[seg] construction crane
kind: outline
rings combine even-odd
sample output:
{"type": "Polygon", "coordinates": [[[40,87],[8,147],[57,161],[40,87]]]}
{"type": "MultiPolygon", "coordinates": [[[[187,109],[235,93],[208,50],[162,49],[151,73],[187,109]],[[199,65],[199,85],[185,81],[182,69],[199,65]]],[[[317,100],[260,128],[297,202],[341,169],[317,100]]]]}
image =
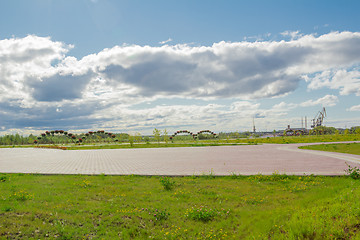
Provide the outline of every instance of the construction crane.
{"type": "Polygon", "coordinates": [[[326,111],[324,106],[322,110],[323,111],[319,111],[312,120],[313,124],[312,122],[311,128],[316,128],[314,127],[322,126],[323,120],[326,116],[326,111]]]}

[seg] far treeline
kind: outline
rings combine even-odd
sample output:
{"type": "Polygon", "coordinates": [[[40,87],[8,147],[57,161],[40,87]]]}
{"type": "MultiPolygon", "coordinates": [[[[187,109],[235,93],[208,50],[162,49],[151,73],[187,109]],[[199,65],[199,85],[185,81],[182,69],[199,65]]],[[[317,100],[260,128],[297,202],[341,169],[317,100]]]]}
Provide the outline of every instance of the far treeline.
{"type": "Polygon", "coordinates": [[[209,141],[215,141],[221,143],[248,143],[252,144],[263,143],[285,143],[325,141],[351,141],[360,140],[360,126],[352,127],[349,129],[338,129],[331,127],[320,126],[309,131],[308,135],[292,136],[287,136],[282,132],[276,131],[264,133],[240,132],[221,132],[215,135],[204,133],[198,134],[195,139],[192,135],[184,134],[186,135],[178,134],[172,137],[166,129],[162,131],[155,128],[152,135],[147,136],[140,133],[131,134],[123,133],[113,133],[102,131],[74,134],[66,132],[61,130],[47,131],[38,136],[34,135],[24,136],[17,134],[0,136],[0,145],[23,145],[46,144],[72,144],[119,143],[129,143],[131,146],[135,143],[146,143],[146,144],[163,142],[167,144],[176,141],[196,141],[200,140],[209,141]]]}

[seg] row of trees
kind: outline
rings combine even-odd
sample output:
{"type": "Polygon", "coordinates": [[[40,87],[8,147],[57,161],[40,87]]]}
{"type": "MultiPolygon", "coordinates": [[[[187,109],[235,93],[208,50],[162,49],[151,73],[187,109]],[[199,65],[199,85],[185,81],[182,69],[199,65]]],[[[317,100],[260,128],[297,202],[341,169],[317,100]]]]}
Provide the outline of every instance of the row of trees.
{"type": "Polygon", "coordinates": [[[28,136],[22,136],[18,134],[14,134],[16,135],[10,135],[0,136],[0,145],[20,145],[33,144],[34,142],[37,138],[38,137],[31,134],[28,136]]]}
{"type": "Polygon", "coordinates": [[[90,135],[86,136],[86,133],[81,134],[71,134],[71,136],[60,134],[48,134],[36,136],[31,134],[28,136],[22,136],[18,134],[10,135],[0,136],[0,145],[22,145],[38,143],[43,144],[68,144],[75,143],[80,141],[84,143],[105,143],[114,142],[114,139],[121,142],[129,142],[130,135],[126,133],[113,134],[114,137],[108,135],[102,134],[90,135]]]}
{"type": "MultiPolygon", "coordinates": [[[[163,142],[167,143],[171,140],[168,131],[155,128],[152,136],[143,136],[138,132],[133,134],[121,133],[109,133],[102,131],[92,132],[77,134],[72,134],[70,133],[64,134],[64,131],[61,133],[54,131],[46,132],[37,136],[31,134],[28,136],[22,136],[18,134],[0,136],[0,145],[21,145],[34,144],[34,142],[45,144],[67,144],[79,142],[80,138],[82,143],[97,143],[126,142],[131,144],[143,142],[149,143],[150,142],[163,142]]],[[[318,135],[329,134],[360,134],[360,126],[349,128],[351,129],[338,129],[331,127],[320,126],[310,131],[310,134],[318,135]]],[[[227,133],[221,132],[217,135],[219,139],[232,139],[247,138],[254,135],[253,133],[247,132],[233,132],[227,133]]],[[[185,135],[177,134],[176,136],[176,140],[193,140],[193,136],[186,134],[185,135]]],[[[207,134],[198,134],[197,139],[201,140],[213,138],[215,136],[205,133],[207,134]]]]}
{"type": "MultiPolygon", "coordinates": [[[[18,134],[10,135],[0,136],[0,145],[16,145],[39,144],[60,144],[83,143],[100,143],[123,142],[127,142],[131,144],[143,142],[149,143],[154,141],[159,143],[162,142],[168,143],[170,140],[169,134],[167,130],[162,130],[155,128],[152,136],[143,136],[138,132],[133,134],[121,133],[109,133],[104,131],[100,131],[77,134],[69,133],[65,131],[60,130],[52,131],[47,131],[37,136],[31,134],[28,136],[22,136],[18,134]]],[[[177,135],[176,138],[178,140],[193,140],[192,136],[186,135],[177,135]]],[[[209,134],[200,134],[197,139],[205,139],[209,137],[209,134]]]]}
{"type": "Polygon", "coordinates": [[[352,127],[349,129],[337,129],[333,127],[319,126],[315,128],[311,130],[310,130],[309,134],[316,135],[322,135],[341,134],[346,134],[344,135],[353,134],[360,134],[360,126],[352,127]]]}

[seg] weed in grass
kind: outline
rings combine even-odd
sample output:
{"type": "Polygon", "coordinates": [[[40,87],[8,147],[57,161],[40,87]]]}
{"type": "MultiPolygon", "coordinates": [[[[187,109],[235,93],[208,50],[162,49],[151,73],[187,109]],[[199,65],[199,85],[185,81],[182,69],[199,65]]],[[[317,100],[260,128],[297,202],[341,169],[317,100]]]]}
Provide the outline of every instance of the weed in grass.
{"type": "Polygon", "coordinates": [[[156,221],[158,221],[167,220],[170,215],[170,214],[166,209],[162,210],[156,209],[153,213],[153,215],[156,221]]]}
{"type": "Polygon", "coordinates": [[[0,182],[6,182],[8,180],[6,176],[0,176],[0,182]]]}
{"type": "Polygon", "coordinates": [[[287,191],[291,193],[294,193],[307,190],[310,188],[308,187],[314,186],[319,184],[319,182],[298,182],[300,183],[296,183],[293,185],[288,185],[283,188],[284,191],[287,191]]]}
{"type": "Polygon", "coordinates": [[[215,209],[204,207],[206,206],[202,206],[198,207],[193,207],[189,209],[187,209],[185,213],[185,217],[186,217],[189,219],[200,221],[207,222],[214,219],[215,217],[223,214],[227,216],[230,212],[230,210],[226,210],[222,209],[220,211],[215,209]]]}
{"type": "Polygon", "coordinates": [[[214,219],[214,218],[217,214],[216,210],[210,208],[206,208],[206,207],[201,206],[199,207],[193,207],[189,209],[186,210],[185,216],[190,219],[195,220],[206,222],[214,219]]]}
{"type": "Polygon", "coordinates": [[[191,193],[189,192],[187,192],[179,190],[180,191],[176,191],[173,193],[173,197],[180,198],[182,198],[187,199],[191,197],[191,193]]]}
{"type": "Polygon", "coordinates": [[[230,174],[229,178],[234,179],[240,179],[247,178],[247,176],[239,174],[234,173],[236,172],[231,172],[231,176],[230,174]]]}
{"type": "Polygon", "coordinates": [[[106,174],[105,173],[101,173],[99,176],[100,179],[105,180],[106,176],[106,174]]]}
{"type": "Polygon", "coordinates": [[[118,213],[124,213],[129,214],[129,213],[133,214],[134,213],[138,213],[144,211],[148,211],[148,210],[147,208],[143,209],[145,208],[141,209],[135,208],[133,209],[120,209],[115,211],[118,213]]]}
{"type": "Polygon", "coordinates": [[[201,176],[207,179],[214,179],[215,177],[215,175],[213,169],[211,169],[209,173],[203,173],[201,176]]]}
{"type": "Polygon", "coordinates": [[[238,176],[235,172],[231,172],[230,178],[231,177],[233,179],[237,179],[238,177],[238,176]]]}
{"type": "Polygon", "coordinates": [[[188,229],[184,229],[180,227],[173,225],[168,228],[162,228],[159,233],[163,235],[163,239],[184,239],[184,236],[187,236],[188,229]]]}
{"type": "Polygon", "coordinates": [[[195,233],[196,234],[191,235],[191,238],[189,236],[189,231],[192,231],[185,228],[183,228],[179,226],[173,225],[168,228],[164,228],[160,230],[160,233],[164,236],[161,238],[166,239],[230,239],[232,237],[228,233],[221,228],[219,229],[214,230],[212,229],[199,232],[195,233]]]}
{"type": "Polygon", "coordinates": [[[299,176],[294,176],[282,174],[275,173],[271,175],[261,175],[261,174],[248,177],[249,180],[252,181],[260,183],[269,184],[280,183],[282,187],[279,189],[281,189],[286,192],[294,193],[304,191],[309,189],[322,183],[321,181],[322,177],[318,176],[309,175],[299,176]]]}
{"type": "Polygon", "coordinates": [[[18,201],[23,201],[30,200],[34,198],[34,195],[22,190],[19,191],[14,193],[9,197],[12,198],[18,201]]]}
{"type": "Polygon", "coordinates": [[[360,179],[360,169],[357,167],[352,167],[348,164],[346,162],[346,164],[348,167],[349,168],[344,171],[347,172],[352,179],[360,179]]]}
{"type": "Polygon", "coordinates": [[[2,209],[3,212],[9,212],[13,210],[10,206],[4,206],[2,209]]]}
{"type": "Polygon", "coordinates": [[[280,174],[276,171],[271,175],[264,175],[260,174],[251,176],[248,178],[253,181],[260,181],[258,182],[264,181],[281,182],[286,182],[291,176],[284,174],[280,174]]]}
{"type": "Polygon", "coordinates": [[[85,179],[83,180],[79,183],[78,183],[73,184],[84,188],[88,188],[92,186],[91,182],[89,180],[85,179]]]}
{"type": "Polygon", "coordinates": [[[218,231],[211,230],[207,232],[202,232],[198,234],[198,239],[227,239],[229,238],[227,232],[224,232],[223,229],[219,229],[218,231]]]}
{"type": "Polygon", "coordinates": [[[161,185],[163,186],[165,190],[169,191],[173,189],[175,185],[175,180],[174,182],[171,178],[167,177],[161,177],[160,180],[161,185]]]}
{"type": "Polygon", "coordinates": [[[249,197],[241,197],[240,200],[243,201],[244,204],[255,205],[261,204],[265,202],[267,198],[268,197],[257,197],[251,196],[249,197]]]}

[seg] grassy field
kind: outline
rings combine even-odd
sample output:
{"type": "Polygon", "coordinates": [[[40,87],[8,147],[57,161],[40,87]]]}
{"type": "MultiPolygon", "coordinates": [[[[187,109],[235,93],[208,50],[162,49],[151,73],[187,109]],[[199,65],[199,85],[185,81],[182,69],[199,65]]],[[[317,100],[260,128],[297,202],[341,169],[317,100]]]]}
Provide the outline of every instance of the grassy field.
{"type": "Polygon", "coordinates": [[[358,134],[345,135],[339,134],[341,135],[321,135],[299,136],[274,137],[260,138],[229,139],[192,140],[168,142],[169,143],[162,142],[158,143],[154,142],[144,143],[145,142],[131,144],[125,143],[95,143],[87,144],[89,143],[84,143],[80,145],[73,144],[61,145],[50,145],[52,144],[44,145],[6,145],[0,146],[0,148],[34,147],[53,148],[59,148],[69,150],[77,150],[100,149],[109,149],[132,148],[153,148],[176,147],[198,147],[211,146],[232,145],[240,145],[249,144],[247,145],[268,143],[277,144],[305,143],[324,142],[330,142],[353,141],[360,141],[360,135],[358,134]]]}
{"type": "Polygon", "coordinates": [[[275,174],[268,176],[259,175],[246,177],[242,176],[216,177],[212,176],[164,178],[160,177],[124,176],[104,176],[56,175],[0,174],[0,238],[7,239],[48,238],[69,239],[206,239],[360,239],[360,181],[348,177],[290,176],[275,174]]]}
{"type": "Polygon", "coordinates": [[[337,135],[335,134],[331,135],[311,135],[297,136],[275,137],[262,138],[248,139],[238,140],[238,142],[244,142],[252,144],[255,143],[259,144],[260,143],[274,143],[279,144],[300,143],[305,143],[326,142],[331,142],[352,141],[360,141],[360,135],[358,134],[348,134],[350,135],[339,134],[337,135]]]}
{"type": "MultiPolygon", "coordinates": [[[[152,143],[148,144],[144,143],[135,144],[134,143],[132,147],[130,144],[120,144],[92,145],[79,145],[67,147],[67,150],[79,150],[100,149],[112,149],[133,148],[157,148],[178,147],[198,147],[213,146],[217,146],[224,145],[224,143],[210,142],[185,142],[183,143],[152,143]]],[[[245,145],[242,143],[229,143],[226,145],[245,145]]]]}
{"type": "Polygon", "coordinates": [[[343,153],[355,154],[360,155],[360,143],[343,143],[339,144],[326,144],[314,145],[299,147],[301,149],[317,150],[324,151],[336,152],[343,153]]]}
{"type": "Polygon", "coordinates": [[[128,148],[151,148],[174,147],[192,147],[215,146],[227,145],[260,144],[268,143],[279,144],[304,143],[325,142],[355,141],[360,141],[360,134],[353,134],[351,135],[320,135],[298,136],[275,137],[259,138],[230,139],[218,139],[200,140],[194,141],[190,140],[184,141],[177,141],[165,143],[164,142],[158,143],[150,142],[152,143],[140,143],[131,145],[129,144],[105,144],[101,145],[97,144],[93,145],[74,145],[67,147],[68,150],[97,149],[105,149],[128,148]]]}

